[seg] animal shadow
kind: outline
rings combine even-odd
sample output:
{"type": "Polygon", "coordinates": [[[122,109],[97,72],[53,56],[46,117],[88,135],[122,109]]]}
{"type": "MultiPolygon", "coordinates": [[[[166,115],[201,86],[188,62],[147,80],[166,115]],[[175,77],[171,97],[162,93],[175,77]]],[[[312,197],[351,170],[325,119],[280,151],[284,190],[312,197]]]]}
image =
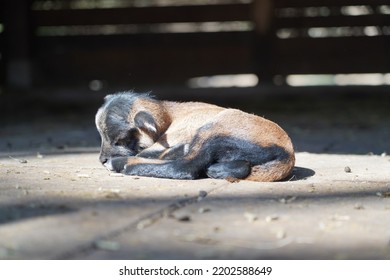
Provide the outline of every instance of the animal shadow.
{"type": "Polygon", "coordinates": [[[313,176],[315,173],[315,171],[311,169],[302,167],[295,166],[291,174],[287,179],[286,177],[286,181],[293,181],[304,180],[308,178],[313,176]]]}

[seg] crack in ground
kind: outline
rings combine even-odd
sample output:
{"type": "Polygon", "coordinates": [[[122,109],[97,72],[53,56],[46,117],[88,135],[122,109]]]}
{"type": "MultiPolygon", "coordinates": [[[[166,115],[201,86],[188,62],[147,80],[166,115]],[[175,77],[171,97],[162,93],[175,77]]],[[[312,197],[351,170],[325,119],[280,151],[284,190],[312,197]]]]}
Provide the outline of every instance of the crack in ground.
{"type": "MultiPolygon", "coordinates": [[[[147,215],[141,218],[136,221],[122,227],[118,229],[110,231],[107,233],[93,239],[84,245],[80,246],[74,250],[66,252],[56,256],[56,257],[52,259],[73,259],[77,255],[83,253],[87,253],[96,249],[115,250],[117,249],[118,245],[110,241],[129,231],[137,229],[140,230],[144,229],[154,224],[162,219],[167,217],[171,217],[174,212],[187,206],[201,201],[209,194],[205,191],[199,191],[198,195],[182,199],[177,200],[165,207],[157,211],[147,215]]],[[[212,192],[224,186],[225,184],[210,191],[212,192]]]]}

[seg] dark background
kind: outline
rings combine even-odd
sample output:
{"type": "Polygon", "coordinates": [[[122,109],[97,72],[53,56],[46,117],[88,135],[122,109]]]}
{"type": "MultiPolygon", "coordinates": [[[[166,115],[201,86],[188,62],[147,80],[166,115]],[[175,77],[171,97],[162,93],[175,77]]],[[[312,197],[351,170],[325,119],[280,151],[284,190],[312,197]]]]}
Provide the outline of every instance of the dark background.
{"type": "Polygon", "coordinates": [[[259,114],[276,121],[291,135],[298,151],[344,153],[381,153],[389,151],[390,130],[389,125],[390,45],[390,4],[384,0],[295,0],[216,0],[212,1],[160,0],[50,0],[0,0],[0,127],[0,151],[5,152],[40,148],[48,144],[58,148],[69,146],[99,146],[99,140],[94,128],[94,114],[106,94],[121,90],[150,91],[160,98],[183,101],[205,101],[242,109],[259,114]],[[219,75],[251,74],[240,79],[235,76],[219,77],[219,75]],[[345,74],[372,74],[358,77],[345,74]]]}

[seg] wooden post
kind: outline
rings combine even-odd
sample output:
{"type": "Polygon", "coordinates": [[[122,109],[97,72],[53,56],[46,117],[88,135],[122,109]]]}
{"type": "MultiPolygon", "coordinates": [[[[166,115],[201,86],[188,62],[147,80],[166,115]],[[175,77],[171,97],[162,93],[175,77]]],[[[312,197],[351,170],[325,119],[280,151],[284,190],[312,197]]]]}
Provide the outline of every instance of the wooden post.
{"type": "Polygon", "coordinates": [[[273,48],[274,36],[275,36],[273,28],[274,11],[273,2],[272,0],[253,0],[253,15],[255,38],[254,43],[255,71],[260,81],[260,85],[265,84],[273,84],[274,73],[273,62],[273,48]]]}
{"type": "Polygon", "coordinates": [[[3,13],[4,19],[5,60],[6,66],[6,85],[12,87],[22,89],[26,89],[31,87],[32,83],[31,46],[31,38],[32,34],[31,30],[30,11],[30,7],[31,1],[27,0],[23,0],[19,1],[4,1],[3,5],[4,9],[3,13]]]}

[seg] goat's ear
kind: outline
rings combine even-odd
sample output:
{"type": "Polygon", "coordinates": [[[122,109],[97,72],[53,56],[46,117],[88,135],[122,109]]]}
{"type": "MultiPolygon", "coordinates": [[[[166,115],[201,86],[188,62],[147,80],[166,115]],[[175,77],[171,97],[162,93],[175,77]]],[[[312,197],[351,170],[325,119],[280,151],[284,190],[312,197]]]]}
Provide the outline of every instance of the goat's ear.
{"type": "Polygon", "coordinates": [[[135,115],[134,120],[135,126],[146,133],[152,135],[157,135],[158,131],[157,125],[153,117],[150,113],[144,111],[140,111],[135,115]]]}
{"type": "Polygon", "coordinates": [[[111,95],[107,95],[104,97],[104,101],[106,102],[110,100],[114,97],[114,94],[109,94],[111,95]]]}

